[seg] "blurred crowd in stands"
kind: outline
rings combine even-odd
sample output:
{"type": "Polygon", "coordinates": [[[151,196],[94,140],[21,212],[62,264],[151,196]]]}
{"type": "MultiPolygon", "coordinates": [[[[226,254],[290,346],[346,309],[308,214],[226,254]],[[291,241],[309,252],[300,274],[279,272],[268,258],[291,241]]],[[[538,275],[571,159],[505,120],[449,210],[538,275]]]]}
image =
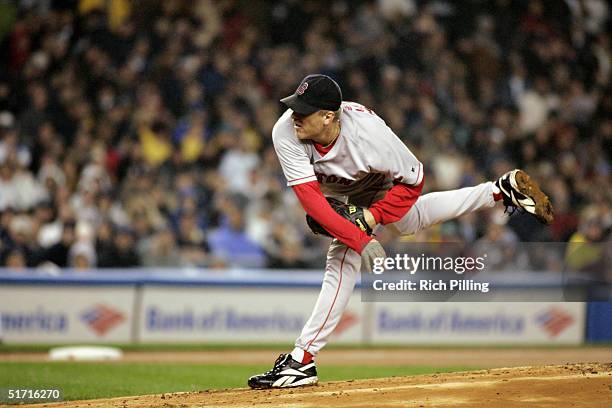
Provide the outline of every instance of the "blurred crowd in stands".
{"type": "Polygon", "coordinates": [[[551,197],[556,211],[555,223],[545,228],[526,216],[505,214],[501,206],[431,228],[405,240],[481,242],[558,241],[602,242],[609,239],[611,226],[612,102],[609,4],[604,0],[518,1],[380,0],[376,1],[150,0],[135,2],[124,0],[25,1],[0,3],[0,265],[12,268],[122,268],[139,266],[321,268],[329,240],[311,235],[304,221],[304,213],[286,184],[271,143],[271,129],[283,109],[277,100],[293,92],[303,75],[316,72],[331,75],[342,85],[345,100],[354,100],[374,109],[426,166],[425,192],[458,188],[494,179],[516,166],[528,171],[551,197]]]}

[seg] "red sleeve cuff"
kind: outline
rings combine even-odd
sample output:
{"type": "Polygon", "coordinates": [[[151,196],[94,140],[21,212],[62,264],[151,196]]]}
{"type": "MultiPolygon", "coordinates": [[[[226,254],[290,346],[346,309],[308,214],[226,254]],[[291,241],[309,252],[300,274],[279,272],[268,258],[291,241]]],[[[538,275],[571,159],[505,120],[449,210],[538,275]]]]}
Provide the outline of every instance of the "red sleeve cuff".
{"type": "Polygon", "coordinates": [[[360,254],[365,245],[372,239],[355,225],[335,212],[324,197],[317,182],[313,181],[293,186],[292,187],[302,206],[306,212],[334,237],[360,254]]]}
{"type": "Polygon", "coordinates": [[[382,216],[380,212],[377,208],[373,207],[370,207],[369,210],[373,216],[375,220],[376,224],[382,223],[381,222],[381,220],[382,216]]]}
{"type": "Polygon", "coordinates": [[[359,250],[356,250],[356,253],[357,251],[360,255],[362,253],[363,249],[373,238],[370,236],[366,234],[364,234],[364,235],[359,241],[359,250]]]}

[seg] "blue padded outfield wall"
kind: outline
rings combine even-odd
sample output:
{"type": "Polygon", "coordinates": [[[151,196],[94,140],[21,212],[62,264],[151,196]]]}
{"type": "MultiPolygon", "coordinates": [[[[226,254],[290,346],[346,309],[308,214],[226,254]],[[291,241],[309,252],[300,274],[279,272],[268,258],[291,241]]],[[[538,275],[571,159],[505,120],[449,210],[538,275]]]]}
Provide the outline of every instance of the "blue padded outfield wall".
{"type": "Polygon", "coordinates": [[[587,310],[587,331],[586,340],[589,342],[612,342],[612,302],[589,302],[587,310]]]}

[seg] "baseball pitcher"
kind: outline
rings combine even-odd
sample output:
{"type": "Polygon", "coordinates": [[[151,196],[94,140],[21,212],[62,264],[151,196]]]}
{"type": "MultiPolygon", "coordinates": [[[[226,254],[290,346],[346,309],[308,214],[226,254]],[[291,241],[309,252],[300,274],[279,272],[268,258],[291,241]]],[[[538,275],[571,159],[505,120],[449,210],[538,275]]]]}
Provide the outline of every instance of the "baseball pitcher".
{"type": "Polygon", "coordinates": [[[287,180],[307,214],[307,221],[313,232],[329,235],[334,238],[327,253],[326,268],[321,290],[313,311],[296,342],[292,352],[280,355],[269,372],[249,377],[248,385],[253,388],[279,388],[312,385],[318,382],[314,358],[325,345],[343,313],[362,267],[371,270],[374,258],[385,257],[385,250],[370,234],[377,225],[389,226],[400,234],[411,234],[435,224],[449,220],[477,210],[494,206],[498,200],[507,206],[520,209],[534,216],[545,224],[553,220],[553,210],[548,198],[523,170],[510,171],[494,182],[487,182],[473,187],[421,195],[425,177],[422,164],[375,112],[357,103],[343,101],[340,86],[328,76],[316,74],[304,78],[293,95],[281,100],[288,108],[275,124],[272,133],[274,147],[287,180]]]}

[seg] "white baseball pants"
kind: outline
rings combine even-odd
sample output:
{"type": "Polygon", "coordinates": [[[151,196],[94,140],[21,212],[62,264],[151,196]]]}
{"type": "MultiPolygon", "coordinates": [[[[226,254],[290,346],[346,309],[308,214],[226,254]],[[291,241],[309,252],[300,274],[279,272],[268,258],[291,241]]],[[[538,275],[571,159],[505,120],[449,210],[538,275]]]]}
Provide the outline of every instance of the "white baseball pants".
{"type": "MultiPolygon", "coordinates": [[[[295,344],[296,349],[304,350],[315,356],[327,343],[329,337],[340,320],[351,295],[360,272],[361,264],[361,256],[356,252],[334,238],[327,254],[326,269],[320,293],[313,311],[295,344]]],[[[477,186],[441,192],[428,193],[420,197],[406,215],[400,220],[390,225],[403,235],[415,233],[432,225],[459,217],[468,213],[494,206],[495,202],[493,198],[493,182],[487,182],[477,186]]]]}

